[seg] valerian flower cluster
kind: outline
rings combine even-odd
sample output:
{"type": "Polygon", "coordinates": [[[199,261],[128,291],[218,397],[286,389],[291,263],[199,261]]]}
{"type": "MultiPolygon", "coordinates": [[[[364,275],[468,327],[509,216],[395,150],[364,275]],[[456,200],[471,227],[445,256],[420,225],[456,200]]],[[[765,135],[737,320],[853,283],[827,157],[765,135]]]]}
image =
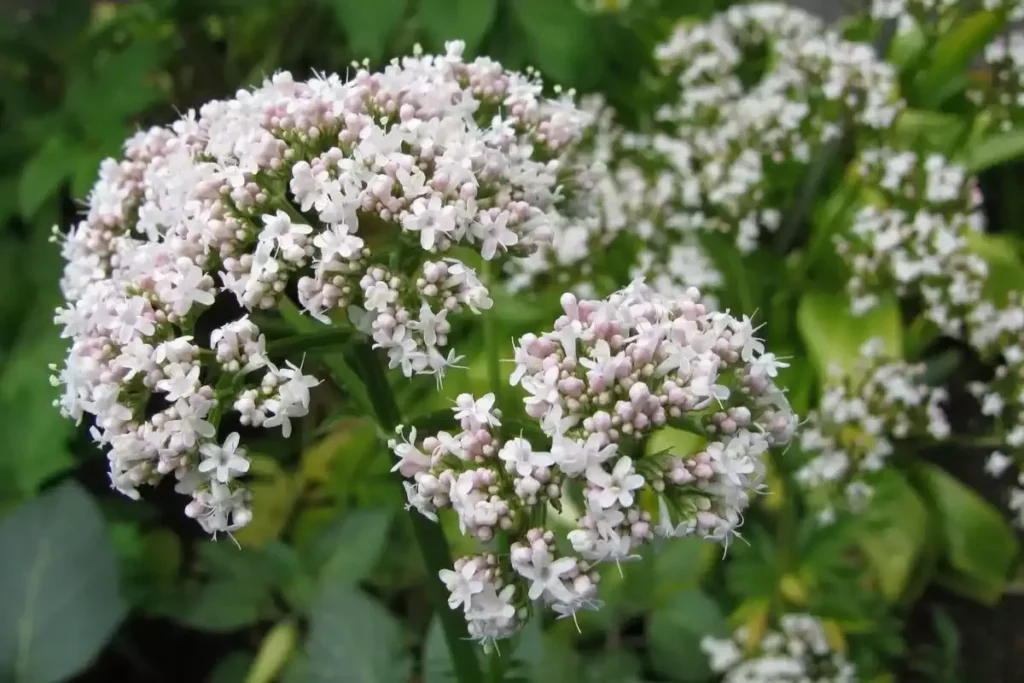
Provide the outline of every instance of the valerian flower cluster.
{"type": "Polygon", "coordinates": [[[798,422],[774,379],[783,362],[765,348],[751,320],[707,309],[694,288],[682,296],[664,297],[639,280],[605,300],[579,300],[569,293],[562,297],[563,312],[550,332],[522,336],[515,351],[511,383],[522,388],[525,414],[537,421],[542,438],[528,437],[504,425],[494,397],[459,396],[454,410],[460,431],[421,435],[412,430],[390,443],[399,460],[395,467],[406,477],[409,505],[433,520],[444,508],[454,511],[463,532],[490,546],[499,535],[510,542],[508,556],[491,552],[465,558],[441,575],[451,594],[450,606],[463,608],[472,637],[486,641],[511,636],[526,617],[529,601],[539,601],[565,616],[597,605],[597,563],[627,561],[652,537],[695,536],[727,544],[741,525],[743,511],[763,485],[766,452],[791,441],[798,422]],[[709,439],[698,453],[644,453],[644,438],[659,426],[684,424],[698,430],[709,439]],[[549,506],[566,514],[573,505],[563,497],[572,485],[582,489],[582,504],[564,541],[555,526],[545,523],[549,506]]]}
{"type": "Polygon", "coordinates": [[[672,93],[655,113],[654,132],[641,134],[621,130],[606,110],[582,158],[595,158],[606,170],[594,184],[600,211],[586,222],[560,223],[553,244],[514,266],[534,277],[544,272],[562,278],[572,271],[585,287],[595,282],[593,263],[600,261],[600,252],[623,234],[638,239],[639,258],[630,275],[642,276],[667,293],[669,287],[682,294],[689,285],[714,292],[723,279],[703,248],[701,237],[709,233],[721,235],[743,253],[752,252],[782,226],[782,212],[802,182],[816,156],[850,126],[864,139],[880,138],[904,108],[895,71],[866,44],[848,41],[803,10],[776,3],[735,4],[704,23],[681,23],[654,54],[672,93]],[[765,51],[764,67],[751,72],[749,53],[765,51]]]}
{"type": "Polygon", "coordinates": [[[843,506],[845,511],[860,512],[866,508],[874,494],[874,475],[885,468],[887,459],[894,453],[898,439],[925,438],[937,441],[947,438],[951,431],[943,406],[948,397],[944,388],[927,386],[923,380],[925,366],[886,358],[881,339],[874,339],[865,344],[855,367],[846,372],[835,366],[818,405],[800,431],[799,443],[802,450],[812,457],[795,474],[796,481],[804,488],[821,521],[828,522],[836,518],[836,506],[843,506]]]}
{"type": "Polygon", "coordinates": [[[786,614],[779,618],[778,630],[767,630],[752,650],[747,647],[750,642],[747,626],[737,629],[730,638],[704,637],[700,646],[708,656],[712,671],[723,676],[722,683],[854,683],[858,680],[857,671],[842,652],[835,650],[830,643],[822,622],[813,616],[802,614],[786,614]]]}
{"type": "Polygon", "coordinates": [[[108,453],[112,485],[127,495],[138,497],[137,488],[173,473],[178,491],[192,498],[185,511],[212,533],[242,528],[252,518],[247,491],[239,479],[250,467],[237,432],[218,438],[218,425],[228,416],[244,427],[291,430],[291,421],[306,415],[316,380],[296,365],[271,363],[257,316],[274,311],[295,290],[302,311],[323,322],[349,315],[404,374],[443,374],[457,357],[447,346],[451,315],[490,308],[490,294],[472,268],[453,255],[455,246],[475,250],[484,260],[528,254],[549,238],[552,224],[585,207],[591,172],[565,161],[592,119],[572,103],[571,93],[548,99],[538,77],[507,71],[491,59],[462,60],[462,43],[452,42],[444,55],[397,59],[378,74],[359,67],[350,81],[331,74],[300,83],[284,72],[228,100],[210,102],[171,125],[138,133],[126,143],[124,159],[104,161],[84,219],[61,238],[66,265],[62,285],[66,302],[56,314],[72,347],[53,381],[65,388],[58,405],[70,419],[92,418],[92,436],[108,453]],[[218,301],[237,301],[238,317],[207,334],[198,333],[197,320],[218,301]]]}

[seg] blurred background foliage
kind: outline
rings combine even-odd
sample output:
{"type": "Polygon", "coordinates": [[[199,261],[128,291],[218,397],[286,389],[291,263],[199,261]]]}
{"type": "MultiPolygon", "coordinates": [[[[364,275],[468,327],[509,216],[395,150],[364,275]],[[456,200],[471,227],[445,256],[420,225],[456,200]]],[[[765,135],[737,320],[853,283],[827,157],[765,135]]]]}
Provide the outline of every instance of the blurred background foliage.
{"type": "MultiPolygon", "coordinates": [[[[104,156],[116,156],[129,133],[258,82],[276,70],[344,72],[355,58],[378,64],[419,44],[432,51],[453,37],[513,68],[537,67],[549,80],[605,96],[626,124],[640,125],[657,97],[651,57],[653,48],[683,16],[701,18],[729,3],[713,0],[161,0],[116,3],[60,1],[18,11],[0,21],[0,480],[0,679],[28,683],[65,680],[196,681],[418,681],[442,683],[448,674],[445,648],[422,588],[425,577],[389,469],[391,464],[372,425],[337,410],[337,397],[326,390],[293,440],[265,439],[252,460],[256,518],[236,539],[211,542],[182,512],[179,498],[162,487],[135,504],[108,490],[105,458],[51,404],[48,364],[60,361],[64,347],[52,324],[61,262],[49,239],[51,226],[71,224],[104,156]]],[[[859,529],[818,529],[812,520],[789,519],[785,542],[752,522],[725,562],[715,546],[677,539],[646,562],[603,572],[602,611],[544,627],[535,620],[510,651],[512,676],[536,683],[711,680],[698,640],[745,623],[756,637],[782,604],[825,617],[835,647],[845,650],[878,680],[963,681],[961,631],[980,625],[1013,630],[987,607],[973,608],[927,586],[935,576],[954,592],[988,604],[1000,600],[1016,543],[996,509],[943,470],[922,464],[911,481],[897,475],[879,491],[878,503],[859,529]],[[907,666],[894,670],[887,662],[901,654],[907,666]]],[[[471,357],[468,372],[453,373],[442,395],[416,383],[401,398],[427,417],[460,391],[487,389],[486,367],[471,357]]],[[[809,347],[834,349],[839,305],[824,296],[803,298],[797,318],[809,347]]],[[[538,293],[530,300],[498,298],[503,334],[509,338],[550,319],[558,297],[538,293]]],[[[983,180],[1003,215],[1019,220],[1006,201],[1010,169],[983,180]]],[[[780,260],[748,272],[756,296],[770,297],[780,260]]],[[[958,122],[955,102],[921,124],[925,133],[949,134],[942,126],[958,122]]],[[[764,506],[771,515],[788,491],[778,472],[764,506]]],[[[651,447],[684,446],[688,435],[662,432],[651,447]]],[[[1024,661],[1008,647],[990,657],[1024,661]]],[[[1010,260],[1008,288],[1022,282],[1010,260]]],[[[802,400],[808,408],[815,390],[809,383],[802,400]]],[[[961,452],[936,456],[955,462],[961,452]]]]}

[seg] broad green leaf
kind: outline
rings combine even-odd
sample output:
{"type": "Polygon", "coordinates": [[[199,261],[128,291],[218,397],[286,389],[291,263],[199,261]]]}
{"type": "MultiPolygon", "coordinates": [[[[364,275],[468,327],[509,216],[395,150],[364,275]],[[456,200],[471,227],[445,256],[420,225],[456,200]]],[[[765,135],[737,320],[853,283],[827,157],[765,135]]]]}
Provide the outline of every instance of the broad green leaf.
{"type": "Polygon", "coordinates": [[[17,332],[17,340],[12,348],[0,373],[0,433],[4,434],[6,458],[0,459],[0,470],[8,468],[17,489],[24,497],[35,493],[44,482],[73,466],[73,461],[67,443],[74,426],[73,422],[62,417],[52,403],[60,392],[50,384],[50,364],[61,364],[67,346],[53,323],[53,310],[62,299],[57,286],[61,263],[57,250],[43,239],[37,237],[23,256],[32,264],[21,283],[21,291],[33,297],[32,310],[17,332]]]}
{"type": "Polygon", "coordinates": [[[309,636],[307,646],[309,683],[397,683],[409,680],[411,662],[403,641],[400,624],[384,607],[358,590],[336,582],[327,581],[311,615],[309,636]]]}
{"type": "Polygon", "coordinates": [[[998,305],[1004,305],[1010,293],[1024,291],[1024,264],[1020,257],[1020,248],[1012,236],[969,232],[967,238],[970,249],[988,264],[989,273],[984,285],[984,293],[987,299],[994,301],[998,305]]]}
{"type": "Polygon", "coordinates": [[[923,143],[929,149],[948,153],[963,133],[968,123],[964,118],[956,115],[919,109],[906,109],[898,116],[892,132],[912,145],[923,143]]]}
{"type": "Polygon", "coordinates": [[[594,47],[589,18],[572,0],[517,0],[510,5],[518,24],[527,38],[532,63],[543,72],[561,83],[575,83],[588,68],[593,68],[594,61],[599,58],[594,47]]]}
{"type": "Polygon", "coordinates": [[[1008,580],[1018,552],[1018,544],[1013,531],[1000,512],[982,498],[974,491],[940,468],[931,464],[921,463],[917,468],[917,473],[929,499],[940,519],[946,560],[951,568],[970,581],[974,588],[970,597],[989,603],[998,601],[1008,580]]]}
{"type": "Polygon", "coordinates": [[[983,49],[1006,25],[1006,15],[995,11],[979,11],[961,21],[939,39],[932,52],[930,62],[917,79],[917,91],[922,102],[928,108],[937,107],[966,84],[965,72],[983,49]]]}
{"type": "Polygon", "coordinates": [[[255,658],[245,677],[245,683],[272,683],[284,668],[295,650],[298,634],[296,625],[290,621],[282,621],[276,625],[267,633],[262,642],[255,658]]]}
{"type": "Polygon", "coordinates": [[[860,316],[855,316],[851,313],[849,300],[846,295],[814,291],[809,291],[802,296],[797,308],[797,325],[820,378],[826,378],[832,365],[838,366],[841,371],[848,372],[854,367],[864,343],[875,337],[883,339],[885,351],[895,357],[902,357],[903,351],[902,319],[898,303],[894,298],[885,298],[872,311],[860,316]]]}
{"type": "Polygon", "coordinates": [[[0,519],[0,547],[5,549],[0,558],[0,679],[21,683],[48,683],[70,679],[90,663],[103,647],[127,612],[127,606],[119,591],[116,558],[99,509],[86,492],[76,483],[65,483],[0,519]]]}
{"type": "Polygon", "coordinates": [[[321,580],[346,585],[354,585],[369,575],[377,563],[388,541],[393,514],[389,509],[361,509],[349,513],[323,531],[313,546],[311,559],[314,570],[319,569],[321,580]]]}
{"type": "Polygon", "coordinates": [[[510,680],[530,681],[528,683],[572,683],[580,680],[581,659],[573,648],[551,633],[545,634],[540,617],[534,616],[526,622],[515,639],[515,647],[511,655],[512,661],[506,678],[510,680]]]}
{"type": "Polygon", "coordinates": [[[686,683],[698,683],[713,679],[706,656],[700,648],[700,640],[706,636],[725,637],[729,632],[729,627],[719,607],[712,598],[699,591],[692,591],[677,594],[653,611],[647,629],[647,639],[651,663],[655,671],[671,680],[686,683]]]}
{"type": "Polygon", "coordinates": [[[497,0],[420,0],[417,17],[423,31],[439,48],[446,40],[464,40],[467,48],[471,53],[484,37],[494,20],[497,9],[497,0]]]}
{"type": "Polygon", "coordinates": [[[890,468],[880,472],[875,485],[875,492],[870,504],[860,517],[860,524],[856,538],[859,545],[873,567],[883,594],[888,601],[896,601],[903,595],[916,565],[919,556],[928,538],[929,525],[926,507],[913,487],[896,471],[890,468]]]}
{"type": "Polygon", "coordinates": [[[583,679],[589,683],[642,683],[644,679],[642,678],[643,665],[637,653],[621,649],[619,650],[607,650],[587,658],[584,662],[583,679]]]}
{"type": "Polygon", "coordinates": [[[451,655],[446,643],[442,623],[436,615],[431,621],[424,646],[423,657],[423,676],[425,683],[452,683],[458,680],[451,660],[451,655]]]}
{"type": "Polygon", "coordinates": [[[653,557],[648,562],[653,560],[654,576],[654,598],[655,604],[661,603],[679,592],[696,589],[706,573],[716,562],[720,552],[717,546],[696,538],[685,537],[669,539],[663,547],[657,549],[653,557]]]}
{"type": "Polygon", "coordinates": [[[210,683],[240,683],[245,680],[246,673],[250,669],[253,659],[252,653],[244,650],[235,650],[222,657],[217,663],[210,675],[209,679],[210,683]]]}
{"type": "Polygon", "coordinates": [[[927,41],[921,30],[916,26],[912,26],[908,30],[897,33],[890,43],[888,51],[888,61],[901,70],[915,62],[927,45],[927,41]]]}
{"type": "Polygon", "coordinates": [[[408,0],[374,0],[370,2],[361,2],[350,0],[323,0],[333,12],[337,21],[347,36],[352,53],[359,59],[368,58],[373,61],[379,60],[384,54],[389,40],[404,16],[408,0]]]}
{"type": "Polygon", "coordinates": [[[1024,156],[1024,130],[1014,129],[1008,131],[996,133],[977,141],[969,146],[964,153],[965,163],[969,171],[975,175],[988,169],[1019,158],[1024,156]]]}
{"type": "Polygon", "coordinates": [[[33,217],[43,204],[56,195],[65,181],[74,169],[75,160],[78,150],[64,139],[53,137],[22,167],[18,188],[19,208],[21,216],[27,219],[33,217]]]}
{"type": "Polygon", "coordinates": [[[206,582],[198,581],[184,585],[184,595],[177,596],[178,604],[170,611],[161,610],[162,615],[197,630],[218,633],[231,632],[253,624],[260,620],[272,604],[272,598],[268,587],[263,581],[241,577],[220,577],[206,582]]]}
{"type": "Polygon", "coordinates": [[[304,577],[302,568],[293,550],[282,543],[273,542],[260,549],[238,548],[231,543],[209,541],[200,545],[198,562],[192,576],[183,581],[173,600],[161,604],[145,605],[154,613],[174,620],[198,630],[220,633],[233,631],[254,624],[275,612],[275,591],[280,591],[290,598],[295,585],[300,583],[304,577]]]}
{"type": "Polygon", "coordinates": [[[293,479],[272,457],[254,454],[250,458],[251,464],[248,487],[251,492],[253,509],[260,511],[248,525],[234,534],[235,538],[243,547],[260,548],[278,537],[290,518],[296,494],[296,489],[293,479]]]}

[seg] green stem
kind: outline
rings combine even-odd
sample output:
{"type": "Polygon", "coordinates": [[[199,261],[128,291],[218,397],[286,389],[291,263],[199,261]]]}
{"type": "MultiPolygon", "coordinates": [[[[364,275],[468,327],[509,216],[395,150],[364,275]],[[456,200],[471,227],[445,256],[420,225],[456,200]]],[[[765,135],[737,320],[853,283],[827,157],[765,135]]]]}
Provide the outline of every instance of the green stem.
{"type": "MultiPolygon", "coordinates": [[[[474,646],[468,638],[464,619],[448,607],[446,591],[437,575],[443,569],[450,569],[454,564],[446,537],[440,525],[414,512],[409,515],[413,533],[428,575],[426,585],[428,596],[440,618],[458,683],[479,683],[484,680],[474,646]]],[[[342,354],[333,354],[322,358],[334,381],[355,398],[375,420],[383,433],[390,435],[401,422],[401,415],[385,373],[377,356],[367,343],[356,348],[361,374],[357,372],[342,354]]],[[[283,296],[279,309],[285,319],[299,332],[309,331],[309,325],[319,326],[319,324],[302,315],[291,301],[283,296]]],[[[394,481],[404,499],[405,494],[401,479],[396,476],[394,481]]]]}
{"type": "MultiPolygon", "coordinates": [[[[487,363],[488,380],[491,392],[495,394],[496,404],[499,408],[502,404],[501,395],[503,388],[500,369],[500,353],[498,335],[498,317],[494,307],[483,313],[484,340],[487,363]]],[[[490,261],[484,261],[482,269],[483,282],[489,289],[493,287],[495,280],[493,270],[494,264],[490,261]]]]}

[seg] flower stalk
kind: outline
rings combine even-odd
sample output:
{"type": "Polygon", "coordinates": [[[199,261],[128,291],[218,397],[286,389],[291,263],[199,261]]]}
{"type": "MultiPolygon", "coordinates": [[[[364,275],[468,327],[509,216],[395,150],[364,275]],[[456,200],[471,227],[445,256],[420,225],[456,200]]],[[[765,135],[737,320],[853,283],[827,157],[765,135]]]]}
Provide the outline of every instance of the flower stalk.
{"type": "MultiPolygon", "coordinates": [[[[427,572],[426,590],[430,601],[440,617],[455,676],[459,683],[477,683],[483,679],[474,647],[468,636],[464,619],[448,607],[446,590],[437,578],[439,572],[452,566],[453,561],[448,542],[441,527],[418,514],[410,514],[409,517],[417,547],[427,572]]],[[[356,349],[361,375],[341,354],[329,354],[321,359],[334,382],[365,408],[366,413],[373,416],[381,433],[390,435],[401,421],[401,414],[380,361],[370,346],[364,343],[356,349]]],[[[283,299],[279,309],[283,317],[297,333],[305,333],[324,327],[303,315],[291,301],[283,299]]],[[[400,478],[396,476],[392,479],[405,497],[400,478]]]]}

